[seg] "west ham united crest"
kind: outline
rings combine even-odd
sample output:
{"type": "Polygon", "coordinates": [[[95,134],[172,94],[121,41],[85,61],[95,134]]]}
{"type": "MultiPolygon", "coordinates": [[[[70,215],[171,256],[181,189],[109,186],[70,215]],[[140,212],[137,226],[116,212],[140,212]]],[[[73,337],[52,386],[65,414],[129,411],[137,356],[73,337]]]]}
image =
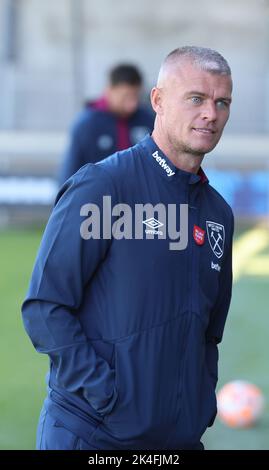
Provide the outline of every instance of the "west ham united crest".
{"type": "Polygon", "coordinates": [[[218,223],[217,223],[210,221],[206,221],[207,234],[211,249],[217,258],[221,258],[223,254],[224,250],[225,232],[224,226],[218,223]]]}

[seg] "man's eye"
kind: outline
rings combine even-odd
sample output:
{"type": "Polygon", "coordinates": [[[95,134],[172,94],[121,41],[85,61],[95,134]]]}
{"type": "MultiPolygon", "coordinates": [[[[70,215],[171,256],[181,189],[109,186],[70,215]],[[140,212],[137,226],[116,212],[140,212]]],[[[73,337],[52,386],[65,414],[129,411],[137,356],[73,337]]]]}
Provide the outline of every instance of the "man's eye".
{"type": "Polygon", "coordinates": [[[201,104],[202,100],[202,98],[197,96],[193,96],[192,98],[191,96],[191,100],[193,104],[201,104]]]}
{"type": "Polygon", "coordinates": [[[216,103],[217,107],[221,109],[224,109],[229,107],[229,103],[225,101],[221,100],[218,100],[216,103]]]}

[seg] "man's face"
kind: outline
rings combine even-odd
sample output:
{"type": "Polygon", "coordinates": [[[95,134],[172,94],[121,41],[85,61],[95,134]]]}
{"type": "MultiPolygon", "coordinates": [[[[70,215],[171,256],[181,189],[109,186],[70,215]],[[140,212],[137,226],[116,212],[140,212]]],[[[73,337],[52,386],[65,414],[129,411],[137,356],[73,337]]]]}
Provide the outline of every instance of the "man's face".
{"type": "Polygon", "coordinates": [[[118,85],[110,86],[107,90],[107,97],[109,105],[110,110],[120,116],[126,118],[133,114],[136,110],[138,106],[140,97],[141,87],[123,83],[118,85]]]}
{"type": "Polygon", "coordinates": [[[162,132],[169,144],[176,150],[194,154],[200,155],[210,152],[215,147],[219,140],[229,116],[232,87],[231,76],[215,74],[201,70],[193,65],[189,60],[179,67],[175,67],[163,82],[163,86],[155,91],[159,94],[159,104],[156,111],[159,115],[162,132]]]}

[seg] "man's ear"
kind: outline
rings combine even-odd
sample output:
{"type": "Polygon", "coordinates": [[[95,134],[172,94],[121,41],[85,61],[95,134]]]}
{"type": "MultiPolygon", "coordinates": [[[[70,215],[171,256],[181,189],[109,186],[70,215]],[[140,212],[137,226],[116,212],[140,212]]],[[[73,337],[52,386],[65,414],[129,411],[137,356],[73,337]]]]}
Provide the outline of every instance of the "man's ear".
{"type": "Polygon", "coordinates": [[[153,88],[151,91],[151,104],[153,109],[156,113],[157,114],[163,114],[163,110],[162,101],[163,100],[162,91],[161,89],[157,87],[153,87],[153,88]]]}

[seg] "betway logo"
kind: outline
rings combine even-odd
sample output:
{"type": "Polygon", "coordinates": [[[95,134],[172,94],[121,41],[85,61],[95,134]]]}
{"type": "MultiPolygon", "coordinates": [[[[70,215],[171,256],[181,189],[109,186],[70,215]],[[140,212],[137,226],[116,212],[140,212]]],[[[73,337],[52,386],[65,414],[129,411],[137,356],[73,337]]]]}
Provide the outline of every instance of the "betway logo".
{"type": "Polygon", "coordinates": [[[211,261],[211,268],[217,270],[219,273],[221,270],[221,268],[219,264],[217,262],[216,264],[211,261]]]}
{"type": "Polygon", "coordinates": [[[165,159],[159,156],[158,150],[152,154],[153,157],[166,172],[169,177],[175,174],[175,173],[169,166],[166,162],[165,159]]]}

